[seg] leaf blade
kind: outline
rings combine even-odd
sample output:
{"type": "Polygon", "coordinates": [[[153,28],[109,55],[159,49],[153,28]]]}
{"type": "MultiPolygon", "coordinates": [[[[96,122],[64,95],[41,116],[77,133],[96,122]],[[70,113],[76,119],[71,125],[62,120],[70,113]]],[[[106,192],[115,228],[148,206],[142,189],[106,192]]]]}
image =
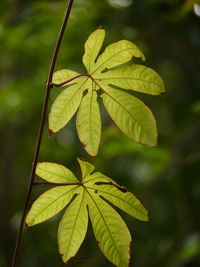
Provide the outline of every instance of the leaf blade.
{"type": "Polygon", "coordinates": [[[74,175],[69,169],[64,166],[60,164],[48,162],[39,162],[41,163],[37,163],[36,172],[37,175],[45,180],[49,181],[50,182],[61,183],[78,182],[77,178],[74,175]]]}
{"type": "Polygon", "coordinates": [[[85,191],[81,190],[80,194],[76,197],[66,210],[64,215],[63,216],[59,225],[58,232],[58,236],[59,252],[62,256],[63,262],[67,263],[71,257],[74,257],[81,245],[85,237],[87,229],[88,223],[88,214],[86,206],[84,199],[84,192],[85,191]]]}
{"type": "MultiPolygon", "coordinates": [[[[76,72],[68,69],[61,69],[63,70],[59,70],[53,73],[52,83],[58,84],[66,81],[67,80],[68,80],[80,74],[76,72]]],[[[76,81],[71,81],[73,82],[69,82],[67,85],[70,85],[68,84],[73,83],[76,81]]],[[[65,85],[63,85],[63,86],[67,86],[65,85]]]]}
{"type": "Polygon", "coordinates": [[[86,161],[79,158],[78,157],[78,161],[81,169],[82,175],[82,181],[84,181],[85,177],[89,176],[91,173],[95,168],[93,165],[86,161]]]}
{"type": "Polygon", "coordinates": [[[109,114],[113,120],[123,133],[133,140],[139,143],[148,145],[149,146],[155,146],[157,139],[157,132],[156,123],[152,113],[140,100],[131,95],[119,90],[104,86],[103,88],[105,92],[102,96],[104,105],[109,114]]]}
{"type": "Polygon", "coordinates": [[[81,100],[83,93],[82,87],[86,81],[85,77],[84,81],[74,84],[67,88],[62,91],[55,100],[51,108],[51,110],[49,116],[49,132],[53,133],[57,132],[65,126],[76,112],[81,102],[81,100]]]}
{"type": "Polygon", "coordinates": [[[142,221],[148,221],[148,216],[147,211],[138,199],[130,192],[123,192],[113,186],[101,184],[103,185],[94,186],[94,190],[98,190],[99,195],[103,197],[114,205],[122,210],[128,214],[142,221]]]}
{"type": "Polygon", "coordinates": [[[148,94],[157,95],[163,94],[165,91],[164,84],[162,80],[158,74],[153,70],[142,65],[131,64],[133,65],[123,66],[119,68],[111,70],[107,72],[98,74],[95,77],[95,79],[100,81],[100,85],[102,83],[111,84],[122,88],[125,89],[136,91],[148,94]]]}
{"type": "Polygon", "coordinates": [[[123,40],[113,43],[106,47],[105,51],[99,56],[92,71],[92,75],[96,74],[94,73],[99,73],[106,69],[112,68],[118,66],[127,62],[131,60],[133,57],[145,59],[144,56],[137,46],[133,43],[129,41],[125,40],[123,40]]]}
{"type": "Polygon", "coordinates": [[[47,220],[55,215],[65,207],[70,201],[75,193],[74,189],[77,189],[77,185],[70,185],[68,186],[58,186],[51,189],[47,191],[38,197],[38,198],[33,204],[28,214],[26,219],[26,223],[28,226],[32,226],[36,224],[38,224],[46,220],[47,220]]]}
{"type": "Polygon", "coordinates": [[[81,142],[84,146],[85,149],[90,155],[95,156],[98,152],[99,145],[100,141],[101,131],[101,120],[99,106],[97,100],[97,95],[96,91],[90,90],[89,90],[87,94],[83,97],[77,114],[76,125],[78,135],[81,142]]]}
{"type": "Polygon", "coordinates": [[[129,251],[130,246],[131,238],[129,231],[126,225],[118,213],[109,205],[98,197],[97,198],[93,192],[88,192],[89,211],[89,214],[94,232],[96,238],[99,243],[99,246],[103,253],[106,258],[118,267],[128,267],[130,258],[129,251]]]}
{"type": "Polygon", "coordinates": [[[83,56],[83,62],[89,74],[92,70],[93,69],[94,63],[96,59],[102,46],[105,36],[105,30],[101,28],[99,28],[91,34],[90,35],[85,43],[85,52],[83,56]]]}

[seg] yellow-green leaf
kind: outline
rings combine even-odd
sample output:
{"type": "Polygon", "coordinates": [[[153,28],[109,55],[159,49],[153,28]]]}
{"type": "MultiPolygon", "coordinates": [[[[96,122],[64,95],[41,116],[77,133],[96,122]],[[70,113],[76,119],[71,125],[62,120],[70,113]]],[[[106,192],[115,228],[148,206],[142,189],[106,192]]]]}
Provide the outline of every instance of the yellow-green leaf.
{"type": "Polygon", "coordinates": [[[50,182],[61,183],[78,182],[77,178],[74,175],[69,169],[64,166],[60,164],[48,162],[41,162],[37,164],[36,170],[36,174],[40,177],[50,182]]]}
{"type": "Polygon", "coordinates": [[[69,87],[62,92],[56,99],[52,106],[49,118],[49,133],[52,134],[58,131],[64,127],[76,112],[78,110],[76,125],[79,138],[83,144],[86,151],[92,156],[97,155],[100,141],[101,131],[101,121],[97,99],[98,91],[104,91],[103,98],[106,108],[114,121],[122,131],[133,140],[139,143],[154,146],[157,140],[157,132],[155,120],[150,110],[140,101],[136,98],[130,95],[121,95],[124,93],[119,91],[111,95],[112,90],[118,87],[122,89],[131,90],[153,95],[163,94],[165,90],[163,81],[159,75],[152,69],[137,64],[123,65],[135,58],[145,59],[144,55],[136,45],[130,41],[126,40],[122,40],[111,44],[106,47],[103,53],[99,55],[105,36],[105,29],[98,29],[90,35],[85,43],[85,52],[83,56],[83,62],[87,70],[87,74],[83,74],[78,78],[79,73],[66,69],[55,72],[53,78],[53,83],[64,83],[68,78],[73,80],[69,83],[69,87]]]}
{"type": "Polygon", "coordinates": [[[58,231],[58,235],[59,251],[65,264],[75,255],[82,243],[86,234],[88,222],[88,210],[95,236],[99,242],[99,246],[105,256],[109,260],[118,267],[125,267],[129,266],[131,236],[126,225],[118,213],[111,207],[110,202],[127,213],[141,220],[147,220],[147,212],[139,201],[129,192],[125,188],[118,185],[110,178],[99,172],[91,174],[94,169],[93,165],[83,160],[78,159],[82,173],[82,181],[80,182],[76,179],[72,172],[62,165],[51,163],[39,163],[37,169],[37,174],[49,182],[43,183],[57,186],[42,194],[33,204],[27,216],[26,221],[27,225],[30,226],[40,223],[54,216],[66,206],[67,208],[60,223],[58,231]]]}
{"type": "Polygon", "coordinates": [[[84,178],[89,176],[94,169],[95,167],[93,165],[86,161],[78,158],[78,161],[81,169],[82,175],[82,179],[84,182],[84,178]]]}
{"type": "Polygon", "coordinates": [[[82,187],[80,192],[72,202],[67,209],[59,225],[58,234],[59,253],[60,253],[64,262],[67,263],[71,257],[74,257],[81,245],[85,237],[85,235],[87,230],[88,222],[88,214],[85,201],[84,198],[85,193],[82,187]]]}
{"type": "Polygon", "coordinates": [[[113,120],[116,124],[121,130],[123,132],[130,138],[139,143],[144,144],[151,146],[155,146],[157,139],[157,134],[156,123],[151,111],[144,105],[145,104],[133,96],[122,91],[109,87],[104,86],[103,88],[105,92],[102,96],[104,104],[108,112],[113,120]]]}
{"type": "Polygon", "coordinates": [[[89,215],[91,220],[95,236],[98,242],[99,246],[103,253],[105,257],[118,267],[128,267],[129,263],[130,256],[129,251],[130,246],[131,238],[129,231],[126,225],[118,213],[109,205],[96,194],[90,190],[88,194],[89,215]]]}
{"type": "Polygon", "coordinates": [[[98,73],[106,69],[109,69],[118,66],[127,62],[134,58],[139,58],[141,57],[144,61],[144,56],[137,46],[133,43],[127,40],[123,40],[113,43],[107,47],[103,53],[99,56],[92,71],[92,75],[93,75],[98,72],[98,73]]]}
{"type": "MultiPolygon", "coordinates": [[[[76,72],[68,69],[64,69],[54,72],[52,82],[56,84],[58,84],[66,81],[80,74],[76,72]]],[[[79,81],[80,78],[76,79],[78,80],[73,80],[73,81],[67,84],[68,85],[75,82],[79,81]]],[[[64,86],[66,86],[65,84],[64,86]]]]}
{"type": "Polygon", "coordinates": [[[57,97],[52,106],[51,111],[49,115],[49,131],[50,133],[54,133],[58,131],[64,127],[69,121],[75,113],[77,110],[80,104],[83,93],[82,87],[85,82],[86,78],[85,80],[78,83],[74,84],[67,88],[63,90],[59,96],[57,97]]]}
{"type": "Polygon", "coordinates": [[[68,185],[70,186],[65,186],[55,187],[42,194],[33,204],[28,214],[26,219],[26,223],[28,226],[32,226],[36,224],[40,223],[54,216],[66,206],[72,198],[75,192],[74,189],[76,189],[78,185],[68,185]]]}
{"type": "MultiPolygon", "coordinates": [[[[148,216],[147,211],[143,206],[139,200],[130,192],[124,192],[114,186],[110,186],[109,184],[100,184],[98,185],[94,184],[93,186],[94,190],[97,190],[99,195],[103,197],[114,205],[130,215],[140,220],[144,221],[148,221],[148,216]]],[[[101,179],[99,179],[100,183],[101,179]]]]}
{"type": "Polygon", "coordinates": [[[133,64],[133,65],[122,66],[122,67],[111,70],[104,73],[96,74],[95,77],[96,80],[99,80],[99,83],[110,84],[126,89],[132,90],[148,94],[157,95],[164,93],[165,90],[163,81],[162,80],[158,74],[153,70],[144,66],[140,65],[133,64]]]}
{"type": "Polygon", "coordinates": [[[83,179],[84,185],[91,187],[92,186],[93,188],[94,183],[98,182],[99,181],[107,183],[114,182],[112,179],[106,176],[100,172],[96,172],[92,174],[87,176],[83,179]]]}
{"type": "Polygon", "coordinates": [[[103,43],[105,36],[105,30],[101,28],[99,28],[91,34],[90,35],[85,43],[85,52],[83,56],[83,62],[89,74],[92,70],[93,69],[95,60],[98,55],[103,43]]]}
{"type": "Polygon", "coordinates": [[[101,120],[98,102],[97,101],[97,93],[91,89],[90,89],[87,94],[83,97],[77,114],[76,125],[77,131],[79,138],[85,149],[90,155],[94,156],[97,154],[99,146],[100,141],[101,129],[101,120]]]}

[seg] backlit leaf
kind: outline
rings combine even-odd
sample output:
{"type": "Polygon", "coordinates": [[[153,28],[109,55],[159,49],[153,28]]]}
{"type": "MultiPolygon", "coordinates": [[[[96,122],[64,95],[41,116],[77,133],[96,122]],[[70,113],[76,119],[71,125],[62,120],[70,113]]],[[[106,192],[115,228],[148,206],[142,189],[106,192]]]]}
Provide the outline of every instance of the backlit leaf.
{"type": "Polygon", "coordinates": [[[80,104],[83,93],[82,86],[83,86],[83,82],[81,82],[73,85],[65,89],[62,92],[56,99],[52,106],[51,111],[49,117],[49,126],[50,132],[54,133],[58,131],[64,127],[69,121],[77,110],[80,104]]]}
{"type": "Polygon", "coordinates": [[[86,234],[88,223],[88,210],[95,236],[105,257],[118,267],[128,267],[130,256],[130,249],[131,237],[128,228],[120,216],[109,204],[109,202],[113,204],[129,214],[141,220],[148,220],[147,213],[145,209],[135,196],[116,183],[110,178],[99,172],[91,174],[94,169],[93,165],[83,160],[78,159],[82,172],[82,182],[79,182],[72,173],[65,167],[61,165],[53,163],[39,163],[37,169],[37,173],[42,177],[48,181],[54,181],[48,183],[56,186],[41,195],[33,204],[26,218],[26,225],[32,226],[48,219],[55,215],[66,206],[67,207],[59,225],[58,236],[59,251],[65,264],[76,254],[84,239],[86,234]]]}
{"type": "Polygon", "coordinates": [[[85,149],[90,155],[94,156],[97,154],[100,141],[101,129],[101,120],[98,102],[97,101],[97,93],[91,89],[90,89],[88,93],[88,94],[83,97],[77,114],[76,125],[77,131],[79,138],[85,149]]]}
{"type": "Polygon", "coordinates": [[[101,28],[96,30],[90,35],[85,43],[85,52],[83,56],[83,61],[88,73],[78,78],[79,73],[68,70],[63,70],[55,72],[53,82],[59,84],[65,82],[68,78],[70,87],[64,90],[56,99],[52,107],[49,117],[49,133],[51,134],[58,131],[64,127],[75,113],[78,109],[76,124],[79,138],[85,149],[91,156],[95,156],[98,152],[101,133],[101,121],[97,96],[104,92],[103,96],[103,102],[113,120],[122,131],[130,138],[138,143],[150,146],[156,145],[157,137],[157,130],[155,120],[150,110],[137,98],[122,92],[121,89],[130,90],[153,95],[158,95],[163,94],[165,90],[163,81],[159,75],[154,70],[138,64],[133,64],[133,59],[138,58],[145,60],[144,55],[136,45],[130,41],[126,40],[117,41],[107,46],[103,52],[99,55],[105,36],[105,30],[101,28]],[[71,81],[73,74],[75,79],[71,81]]]}
{"type": "Polygon", "coordinates": [[[66,206],[72,198],[75,193],[74,189],[78,187],[75,185],[71,185],[67,186],[55,187],[42,194],[33,204],[29,213],[26,219],[26,223],[28,226],[32,226],[36,224],[40,223],[54,216],[66,206]]]}
{"type": "MultiPolygon", "coordinates": [[[[56,84],[58,84],[66,81],[67,80],[68,80],[80,74],[76,72],[68,69],[64,69],[54,72],[52,82],[56,84]]],[[[73,83],[74,83],[74,81],[70,82],[73,83]]]]}
{"type": "Polygon", "coordinates": [[[106,69],[112,68],[118,66],[127,62],[134,58],[139,58],[141,57],[144,61],[144,56],[137,46],[131,42],[126,40],[123,40],[119,41],[109,45],[105,50],[98,58],[93,70],[92,74],[96,73],[98,70],[98,73],[106,69]]]}
{"type": "Polygon", "coordinates": [[[85,178],[85,177],[89,177],[89,176],[94,169],[94,166],[88,162],[80,159],[78,159],[79,164],[81,169],[83,181],[85,178]]]}
{"type": "Polygon", "coordinates": [[[164,85],[162,80],[158,74],[153,70],[144,66],[140,65],[132,64],[134,65],[123,66],[120,68],[114,69],[107,72],[98,74],[98,76],[94,76],[96,80],[99,80],[99,84],[105,83],[106,84],[111,84],[122,88],[136,91],[148,94],[157,95],[164,93],[164,85]]]}
{"type": "Polygon", "coordinates": [[[100,28],[95,31],[90,35],[85,44],[85,52],[83,58],[83,62],[89,74],[93,69],[95,60],[98,55],[103,43],[105,36],[105,30],[100,28]]]}
{"type": "Polygon", "coordinates": [[[37,164],[36,173],[38,176],[50,182],[61,183],[77,182],[78,180],[70,170],[64,166],[56,163],[42,162],[37,164]]]}
{"type": "Polygon", "coordinates": [[[59,225],[58,231],[58,235],[59,253],[61,254],[62,258],[65,263],[68,262],[71,257],[75,256],[76,253],[80,247],[85,237],[87,229],[88,223],[88,214],[86,206],[84,196],[85,198],[85,192],[83,188],[81,188],[82,190],[72,202],[69,206],[65,212],[59,225]]]}
{"type": "Polygon", "coordinates": [[[150,146],[154,146],[156,144],[157,136],[156,123],[154,118],[150,110],[139,100],[133,96],[126,93],[122,91],[108,87],[107,87],[105,92],[102,96],[105,107],[108,112],[113,120],[120,129],[129,137],[135,141],[139,143],[145,144],[150,146]]]}
{"type": "Polygon", "coordinates": [[[93,228],[96,239],[99,241],[99,246],[106,258],[107,258],[114,264],[119,267],[126,267],[129,265],[129,261],[130,257],[129,250],[131,238],[129,231],[126,225],[117,212],[110,206],[93,192],[90,192],[88,195],[89,213],[93,228]]]}

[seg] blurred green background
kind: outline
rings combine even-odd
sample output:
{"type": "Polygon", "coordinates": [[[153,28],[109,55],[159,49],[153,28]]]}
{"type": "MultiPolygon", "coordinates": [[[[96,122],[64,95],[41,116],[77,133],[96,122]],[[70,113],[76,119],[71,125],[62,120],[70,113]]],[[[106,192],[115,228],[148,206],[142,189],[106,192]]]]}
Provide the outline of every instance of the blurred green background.
{"type": "MultiPolygon", "coordinates": [[[[125,214],[121,213],[131,231],[133,239],[131,247],[131,267],[200,267],[200,111],[200,5],[194,0],[75,0],[74,6],[59,56],[56,69],[69,68],[78,71],[84,71],[81,61],[84,43],[90,33],[101,25],[108,31],[104,45],[122,39],[127,39],[136,43],[146,56],[146,65],[158,71],[165,81],[166,91],[165,96],[156,96],[137,94],[153,111],[157,121],[159,135],[157,147],[150,148],[135,144],[127,138],[116,128],[102,107],[103,125],[102,139],[98,156],[90,159],[81,146],[76,133],[74,119],[59,133],[48,139],[46,124],[39,160],[56,162],[67,165],[80,177],[80,172],[76,159],[77,155],[95,163],[96,169],[115,179],[118,183],[127,187],[140,199],[149,212],[151,220],[147,223],[140,222],[125,214]]],[[[1,171],[0,188],[1,215],[0,222],[0,266],[5,267],[10,265],[20,218],[22,212],[33,155],[44,92],[44,84],[47,77],[52,52],[67,2],[63,0],[1,0],[0,9],[0,74],[0,142],[1,154],[0,167],[1,171]]],[[[63,267],[57,248],[57,229],[59,220],[63,213],[62,211],[58,216],[33,228],[25,228],[18,261],[18,267],[63,267]]],[[[90,225],[86,239],[76,257],[71,260],[68,267],[101,267],[112,266],[102,255],[94,238],[90,225]]],[[[48,187],[42,186],[34,189],[32,201],[48,187]]],[[[50,105],[60,89],[52,89],[50,105]]]]}

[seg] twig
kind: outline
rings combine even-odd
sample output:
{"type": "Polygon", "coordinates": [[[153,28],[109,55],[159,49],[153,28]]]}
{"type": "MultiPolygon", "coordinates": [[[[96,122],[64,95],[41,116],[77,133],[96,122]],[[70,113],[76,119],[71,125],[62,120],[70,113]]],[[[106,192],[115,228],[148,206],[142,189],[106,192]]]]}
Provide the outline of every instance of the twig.
{"type": "Polygon", "coordinates": [[[39,154],[44,127],[47,110],[50,92],[52,79],[58,54],[63,37],[65,30],[70,14],[73,3],[73,0],[69,0],[68,3],[61,28],[55,46],[50,66],[48,78],[47,82],[46,87],[45,95],[43,105],[41,117],[37,140],[36,143],[34,156],[30,175],[29,182],[26,199],[25,201],[24,208],[22,215],[19,229],[17,237],[16,242],[15,248],[12,260],[12,267],[15,267],[21,239],[26,215],[30,199],[30,198],[34,183],[35,172],[39,154]]]}

